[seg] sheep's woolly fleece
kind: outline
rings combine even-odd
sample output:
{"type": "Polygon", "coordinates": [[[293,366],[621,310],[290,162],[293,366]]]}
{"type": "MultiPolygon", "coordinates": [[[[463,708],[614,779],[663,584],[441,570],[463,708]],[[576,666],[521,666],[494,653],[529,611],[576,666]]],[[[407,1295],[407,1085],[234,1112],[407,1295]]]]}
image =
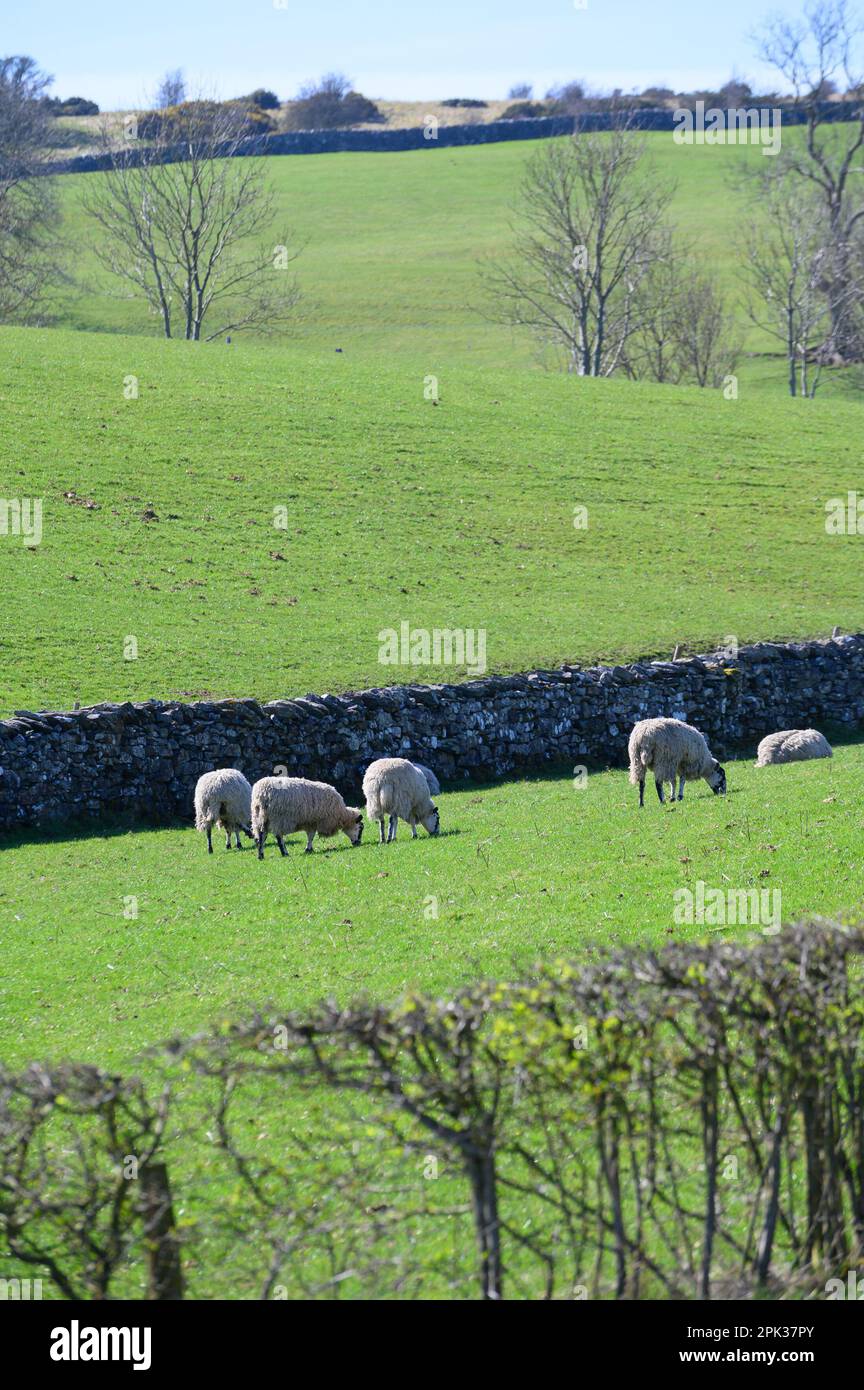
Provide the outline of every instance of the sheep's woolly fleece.
{"type": "Polygon", "coordinates": [[[671,718],[653,718],[640,721],[633,728],[629,739],[630,782],[636,784],[644,779],[646,769],[652,769],[656,780],[662,784],[683,776],[685,781],[711,777],[715,770],[716,762],[703,735],[693,726],[671,718]]]}
{"type": "Polygon", "coordinates": [[[258,780],[252,790],[252,808],[253,830],[256,836],[269,832],[281,837],[301,830],[327,838],[342,830],[350,839],[355,840],[358,823],[362,824],[362,812],[356,808],[348,807],[339,792],[331,785],[302,778],[269,777],[258,780]]]}
{"type": "Polygon", "coordinates": [[[201,776],[196,785],[194,802],[195,806],[196,829],[203,832],[218,822],[225,831],[249,828],[251,823],[251,809],[252,787],[244,775],[236,769],[217,769],[201,776]]]}
{"type": "Polygon", "coordinates": [[[432,815],[435,809],[432,802],[426,777],[419,767],[407,760],[398,758],[385,758],[373,762],[368,768],[363,780],[363,790],[369,819],[380,820],[386,816],[395,816],[405,821],[422,821],[432,815]]]}
{"type": "Polygon", "coordinates": [[[833,757],[833,750],[823,735],[815,729],[779,731],[764,737],[757,748],[757,767],[803,760],[833,757]]]}
{"type": "MultiPolygon", "coordinates": [[[[432,797],[438,796],[441,790],[439,781],[435,773],[427,766],[415,761],[411,760],[414,767],[423,774],[428,786],[429,792],[432,797]]],[[[371,766],[376,762],[385,760],[383,755],[377,755],[368,766],[371,766]]]]}

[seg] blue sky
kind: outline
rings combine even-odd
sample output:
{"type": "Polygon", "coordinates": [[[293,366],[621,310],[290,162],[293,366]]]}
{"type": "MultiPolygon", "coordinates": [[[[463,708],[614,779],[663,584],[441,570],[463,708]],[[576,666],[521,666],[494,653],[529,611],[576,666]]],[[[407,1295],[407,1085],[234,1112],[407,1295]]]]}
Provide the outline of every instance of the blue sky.
{"type": "Polygon", "coordinates": [[[167,68],[184,67],[192,86],[230,97],[264,85],[284,98],[293,95],[300,83],[329,70],[345,71],[368,96],[410,100],[472,95],[489,98],[505,96],[512,83],[529,81],[541,95],[551,84],[583,76],[594,87],[633,89],[662,81],[678,89],[721,82],[734,71],[757,82],[768,77],[755,58],[752,30],[769,13],[798,14],[800,0],[666,0],[586,0],[527,0],[142,0],[0,0],[0,44],[4,53],[27,52],[56,77],[55,93],[90,97],[106,109],[142,104],[167,68]]]}

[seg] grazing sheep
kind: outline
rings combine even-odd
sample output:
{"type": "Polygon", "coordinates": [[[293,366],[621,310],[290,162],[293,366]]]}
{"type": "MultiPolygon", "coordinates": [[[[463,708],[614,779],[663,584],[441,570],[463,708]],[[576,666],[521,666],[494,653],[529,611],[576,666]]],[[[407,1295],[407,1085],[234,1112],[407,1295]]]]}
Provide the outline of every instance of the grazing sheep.
{"type": "Polygon", "coordinates": [[[764,766],[802,760],[833,757],[833,751],[823,735],[815,729],[778,731],[765,737],[758,745],[756,766],[764,766]]]}
{"type": "Polygon", "coordinates": [[[251,838],[251,806],[252,788],[243,774],[235,769],[219,769],[204,774],[198,780],[195,791],[195,806],[196,830],[206,832],[209,853],[213,853],[212,840],[212,825],[217,822],[226,833],[226,849],[231,849],[231,833],[235,833],[236,847],[241,849],[240,830],[251,838]]]}
{"type": "MultiPolygon", "coordinates": [[[[430,796],[434,797],[440,794],[440,784],[436,775],[430,768],[417,762],[412,762],[413,766],[422,773],[426,781],[429,790],[430,796]]],[[[384,755],[377,755],[372,761],[384,761],[384,755]]]]}
{"type": "Polygon", "coordinates": [[[368,768],[363,780],[363,790],[368,818],[379,821],[381,844],[385,841],[384,820],[389,815],[388,843],[396,838],[398,822],[400,818],[411,824],[412,838],[417,838],[417,821],[421,823],[430,835],[438,835],[440,822],[438,810],[432,802],[428,784],[423,771],[408,760],[400,758],[385,758],[374,761],[368,768]]]}
{"type": "Polygon", "coordinates": [[[252,825],[258,848],[258,857],[262,860],[266,834],[271,831],[283,856],[287,854],[283,837],[302,829],[307,833],[306,853],[312,853],[315,834],[327,838],[342,830],[354,846],[360,843],[363,827],[363,816],[360,810],[347,806],[338,791],[331,785],[302,778],[282,777],[265,777],[256,782],[252,790],[252,825]]]}
{"type": "Polygon", "coordinates": [[[715,794],[726,792],[726,772],[711,754],[704,736],[692,726],[673,718],[653,718],[637,722],[629,738],[630,782],[639,785],[639,805],[643,806],[645,774],[648,768],[653,769],[659,801],[664,802],[663,782],[669,781],[672,786],[672,800],[675,800],[676,778],[680,779],[678,800],[683,800],[685,780],[704,778],[715,794]]]}

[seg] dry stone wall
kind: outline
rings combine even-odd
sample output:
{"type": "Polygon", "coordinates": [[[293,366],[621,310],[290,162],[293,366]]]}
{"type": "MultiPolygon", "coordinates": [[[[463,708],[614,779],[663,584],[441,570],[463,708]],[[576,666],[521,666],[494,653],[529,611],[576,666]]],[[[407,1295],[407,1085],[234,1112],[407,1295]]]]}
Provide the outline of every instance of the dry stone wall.
{"type": "Polygon", "coordinates": [[[188,703],[154,701],[100,705],[71,712],[21,712],[0,722],[0,829],[8,830],[86,818],[109,819],[125,813],[159,822],[191,817],[194,784],[202,772],[221,766],[238,766],[251,781],[276,769],[333,782],[349,797],[357,797],[365,765],[377,755],[407,755],[431,766],[443,782],[483,780],[582,764],[623,766],[630,727],[639,718],[660,715],[681,717],[702,729],[718,757],[753,748],[765,734],[781,728],[843,726],[851,732],[864,726],[864,635],[829,640],[745,647],[732,659],[721,654],[610,667],[571,667],[436,686],[411,684],[342,695],[311,695],[261,704],[251,699],[188,703]]]}
{"type": "MultiPolygon", "coordinates": [[[[357,151],[389,152],[547,138],[572,134],[577,127],[577,119],[572,116],[545,117],[438,126],[434,140],[424,127],[294,131],[251,137],[238,145],[226,142],[225,151],[235,156],[252,155],[291,155],[357,151]]],[[[676,123],[674,110],[663,108],[633,110],[627,115],[634,129],[673,132],[676,123]]],[[[97,171],[111,166],[112,155],[94,153],[52,162],[51,173],[77,173],[97,171]]],[[[822,117],[833,121],[857,119],[860,107],[853,102],[833,102],[823,104],[822,117]]],[[[587,112],[578,116],[578,130],[599,131],[610,129],[613,119],[609,112],[587,112]]],[[[792,109],[782,109],[783,125],[801,124],[804,112],[792,109]]],[[[179,144],[164,151],[164,161],[169,162],[185,158],[184,146],[179,144]]],[[[133,144],[126,148],[127,161],[135,165],[139,156],[133,144]]],[[[767,122],[771,117],[772,108],[760,106],[752,109],[762,111],[767,122]]]]}

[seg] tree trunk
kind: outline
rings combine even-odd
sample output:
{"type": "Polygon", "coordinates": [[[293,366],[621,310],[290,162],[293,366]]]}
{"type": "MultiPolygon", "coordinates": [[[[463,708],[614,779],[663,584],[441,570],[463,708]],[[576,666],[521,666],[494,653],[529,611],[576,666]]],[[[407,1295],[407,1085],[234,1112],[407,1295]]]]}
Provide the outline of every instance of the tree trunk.
{"type": "Polygon", "coordinates": [[[181,1300],[184,1295],[179,1242],[175,1227],[171,1194],[167,1166],[162,1163],[152,1163],[144,1166],[140,1174],[141,1207],[149,1273],[148,1299],[160,1301],[181,1300]]]}
{"type": "Polygon", "coordinates": [[[775,1128],[770,1161],[770,1189],[766,1213],[758,1244],[756,1259],[756,1274],[759,1285],[764,1287],[768,1277],[779,1210],[782,1166],[781,1162],[782,1146],[785,1130],[785,1122],[782,1113],[777,1120],[775,1128]]]}
{"type": "Polygon", "coordinates": [[[497,1179],[494,1154],[487,1146],[479,1152],[475,1151],[466,1157],[466,1168],[471,1187],[473,1212],[480,1260],[481,1297],[485,1300],[500,1300],[502,1296],[502,1273],[497,1195],[497,1179]]]}
{"type": "Polygon", "coordinates": [[[719,1125],[718,1127],[718,1074],[716,1066],[712,1065],[704,1075],[702,1105],[703,1147],[707,1184],[700,1286],[701,1299],[710,1299],[710,1287],[714,1240],[717,1224],[716,1209],[719,1125]]]}

